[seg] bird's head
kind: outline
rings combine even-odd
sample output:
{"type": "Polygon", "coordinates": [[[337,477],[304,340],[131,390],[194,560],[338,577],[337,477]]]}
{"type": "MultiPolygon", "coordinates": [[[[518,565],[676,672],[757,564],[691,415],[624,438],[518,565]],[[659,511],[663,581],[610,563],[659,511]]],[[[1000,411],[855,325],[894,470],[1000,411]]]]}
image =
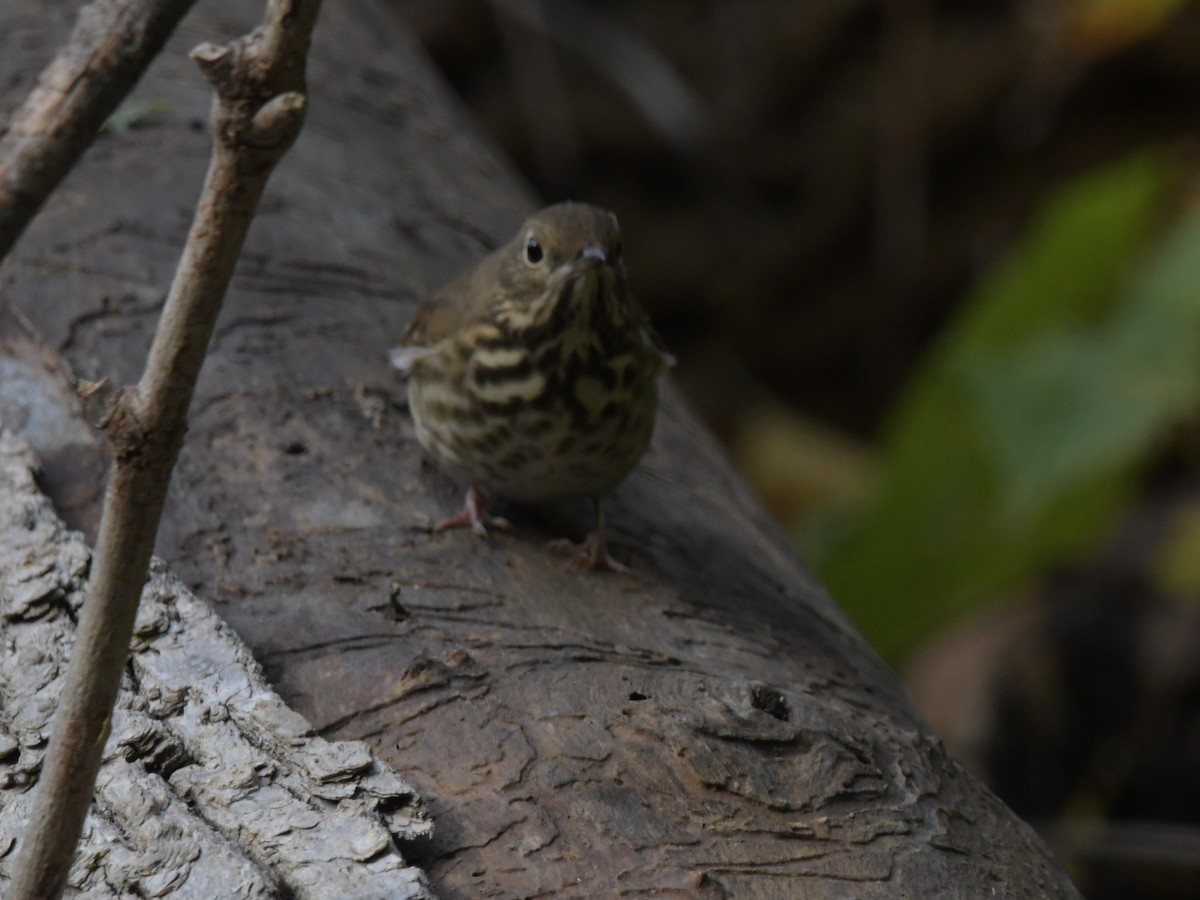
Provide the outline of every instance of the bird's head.
{"type": "Polygon", "coordinates": [[[498,276],[498,287],[503,306],[517,325],[538,326],[557,320],[562,322],[579,316],[609,318],[622,316],[626,295],[621,233],[615,216],[609,211],[585,204],[567,202],[548,207],[529,217],[513,240],[503,249],[498,276]]]}

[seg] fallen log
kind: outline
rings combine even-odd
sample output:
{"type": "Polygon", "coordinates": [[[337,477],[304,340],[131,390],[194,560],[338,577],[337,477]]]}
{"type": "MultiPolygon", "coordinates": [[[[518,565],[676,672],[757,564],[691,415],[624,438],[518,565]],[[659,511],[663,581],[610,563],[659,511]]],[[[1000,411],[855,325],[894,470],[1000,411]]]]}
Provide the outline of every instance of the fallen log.
{"type": "MultiPolygon", "coordinates": [[[[947,755],[900,688],[779,534],[674,390],[668,387],[652,453],[612,499],[613,552],[635,570],[632,578],[578,572],[543,548],[546,538],[586,529],[586,507],[514,512],[515,532],[484,543],[465,533],[428,534],[426,525],[456,507],[461,489],[422,460],[385,354],[424,295],[509,234],[534,201],[439,84],[399,23],[378,3],[348,0],[324,10],[310,57],[310,112],[305,132],[272,179],[213,339],[160,531],[157,553],[245,640],[279,693],[325,737],[365,741],[421,791],[436,822],[435,834],[413,848],[439,896],[594,896],[649,892],[738,897],[1078,896],[1037,835],[947,755]]],[[[217,1],[190,15],[129,102],[160,110],[142,126],[107,135],[89,151],[0,269],[6,295],[82,378],[123,383],[135,377],[179,248],[208,151],[207,94],[185,56],[191,45],[242,31],[256,11],[217,1]]],[[[43,60],[13,37],[0,12],[0,85],[11,94],[43,60]]],[[[23,35],[54,35],[44,11],[22,10],[23,35]]],[[[637,247],[626,252],[637,289],[637,247]]]]}

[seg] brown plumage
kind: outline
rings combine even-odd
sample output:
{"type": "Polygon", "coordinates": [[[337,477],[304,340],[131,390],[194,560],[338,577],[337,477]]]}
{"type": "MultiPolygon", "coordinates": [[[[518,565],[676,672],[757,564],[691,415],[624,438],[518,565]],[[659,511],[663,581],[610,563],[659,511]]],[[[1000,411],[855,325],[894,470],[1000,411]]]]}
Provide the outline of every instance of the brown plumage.
{"type": "Polygon", "coordinates": [[[642,310],[629,292],[617,219],[609,212],[584,204],[562,203],[533,214],[509,243],[492,253],[433,296],[419,309],[392,355],[393,364],[408,375],[409,402],[420,444],[449,472],[471,483],[464,512],[439,524],[438,529],[467,525],[484,535],[488,524],[504,527],[508,524],[487,515],[483,491],[524,502],[583,496],[595,502],[596,529],[578,549],[589,565],[624,570],[607,552],[602,497],[631,471],[648,447],[656,413],[658,375],[670,362],[642,310]]]}

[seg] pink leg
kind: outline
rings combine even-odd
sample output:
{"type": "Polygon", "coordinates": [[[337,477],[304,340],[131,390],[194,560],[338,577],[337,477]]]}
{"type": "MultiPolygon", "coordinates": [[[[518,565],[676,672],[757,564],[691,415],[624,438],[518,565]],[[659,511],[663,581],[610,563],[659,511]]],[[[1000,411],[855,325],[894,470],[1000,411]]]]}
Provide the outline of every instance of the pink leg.
{"type": "Polygon", "coordinates": [[[606,528],[601,497],[593,500],[596,512],[596,527],[582,542],[577,544],[569,539],[559,539],[549,542],[550,549],[573,555],[575,562],[593,570],[604,569],[623,574],[630,574],[629,568],[613,558],[608,551],[606,528]]]}
{"type": "Polygon", "coordinates": [[[487,537],[487,527],[493,527],[502,530],[508,530],[512,527],[505,518],[488,515],[486,495],[473,483],[467,493],[462,511],[437,523],[434,527],[435,533],[459,527],[470,527],[473,533],[481,537],[487,537]]]}

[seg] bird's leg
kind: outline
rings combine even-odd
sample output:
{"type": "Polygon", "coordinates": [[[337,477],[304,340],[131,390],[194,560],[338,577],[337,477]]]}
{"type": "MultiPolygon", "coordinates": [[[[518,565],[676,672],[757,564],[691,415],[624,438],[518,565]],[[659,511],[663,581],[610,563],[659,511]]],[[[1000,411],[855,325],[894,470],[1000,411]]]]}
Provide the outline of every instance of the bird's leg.
{"type": "Polygon", "coordinates": [[[606,527],[603,509],[603,499],[597,496],[593,500],[596,516],[596,527],[582,542],[577,544],[569,539],[558,539],[550,542],[550,548],[560,552],[573,554],[576,561],[590,569],[605,569],[624,574],[629,574],[629,568],[613,558],[608,551],[606,527]]]}
{"type": "Polygon", "coordinates": [[[481,537],[487,537],[487,527],[493,527],[502,530],[509,530],[511,526],[507,519],[490,515],[487,510],[487,498],[478,486],[472,483],[468,490],[462,511],[437,523],[434,527],[435,533],[459,527],[470,527],[473,533],[481,537]]]}

